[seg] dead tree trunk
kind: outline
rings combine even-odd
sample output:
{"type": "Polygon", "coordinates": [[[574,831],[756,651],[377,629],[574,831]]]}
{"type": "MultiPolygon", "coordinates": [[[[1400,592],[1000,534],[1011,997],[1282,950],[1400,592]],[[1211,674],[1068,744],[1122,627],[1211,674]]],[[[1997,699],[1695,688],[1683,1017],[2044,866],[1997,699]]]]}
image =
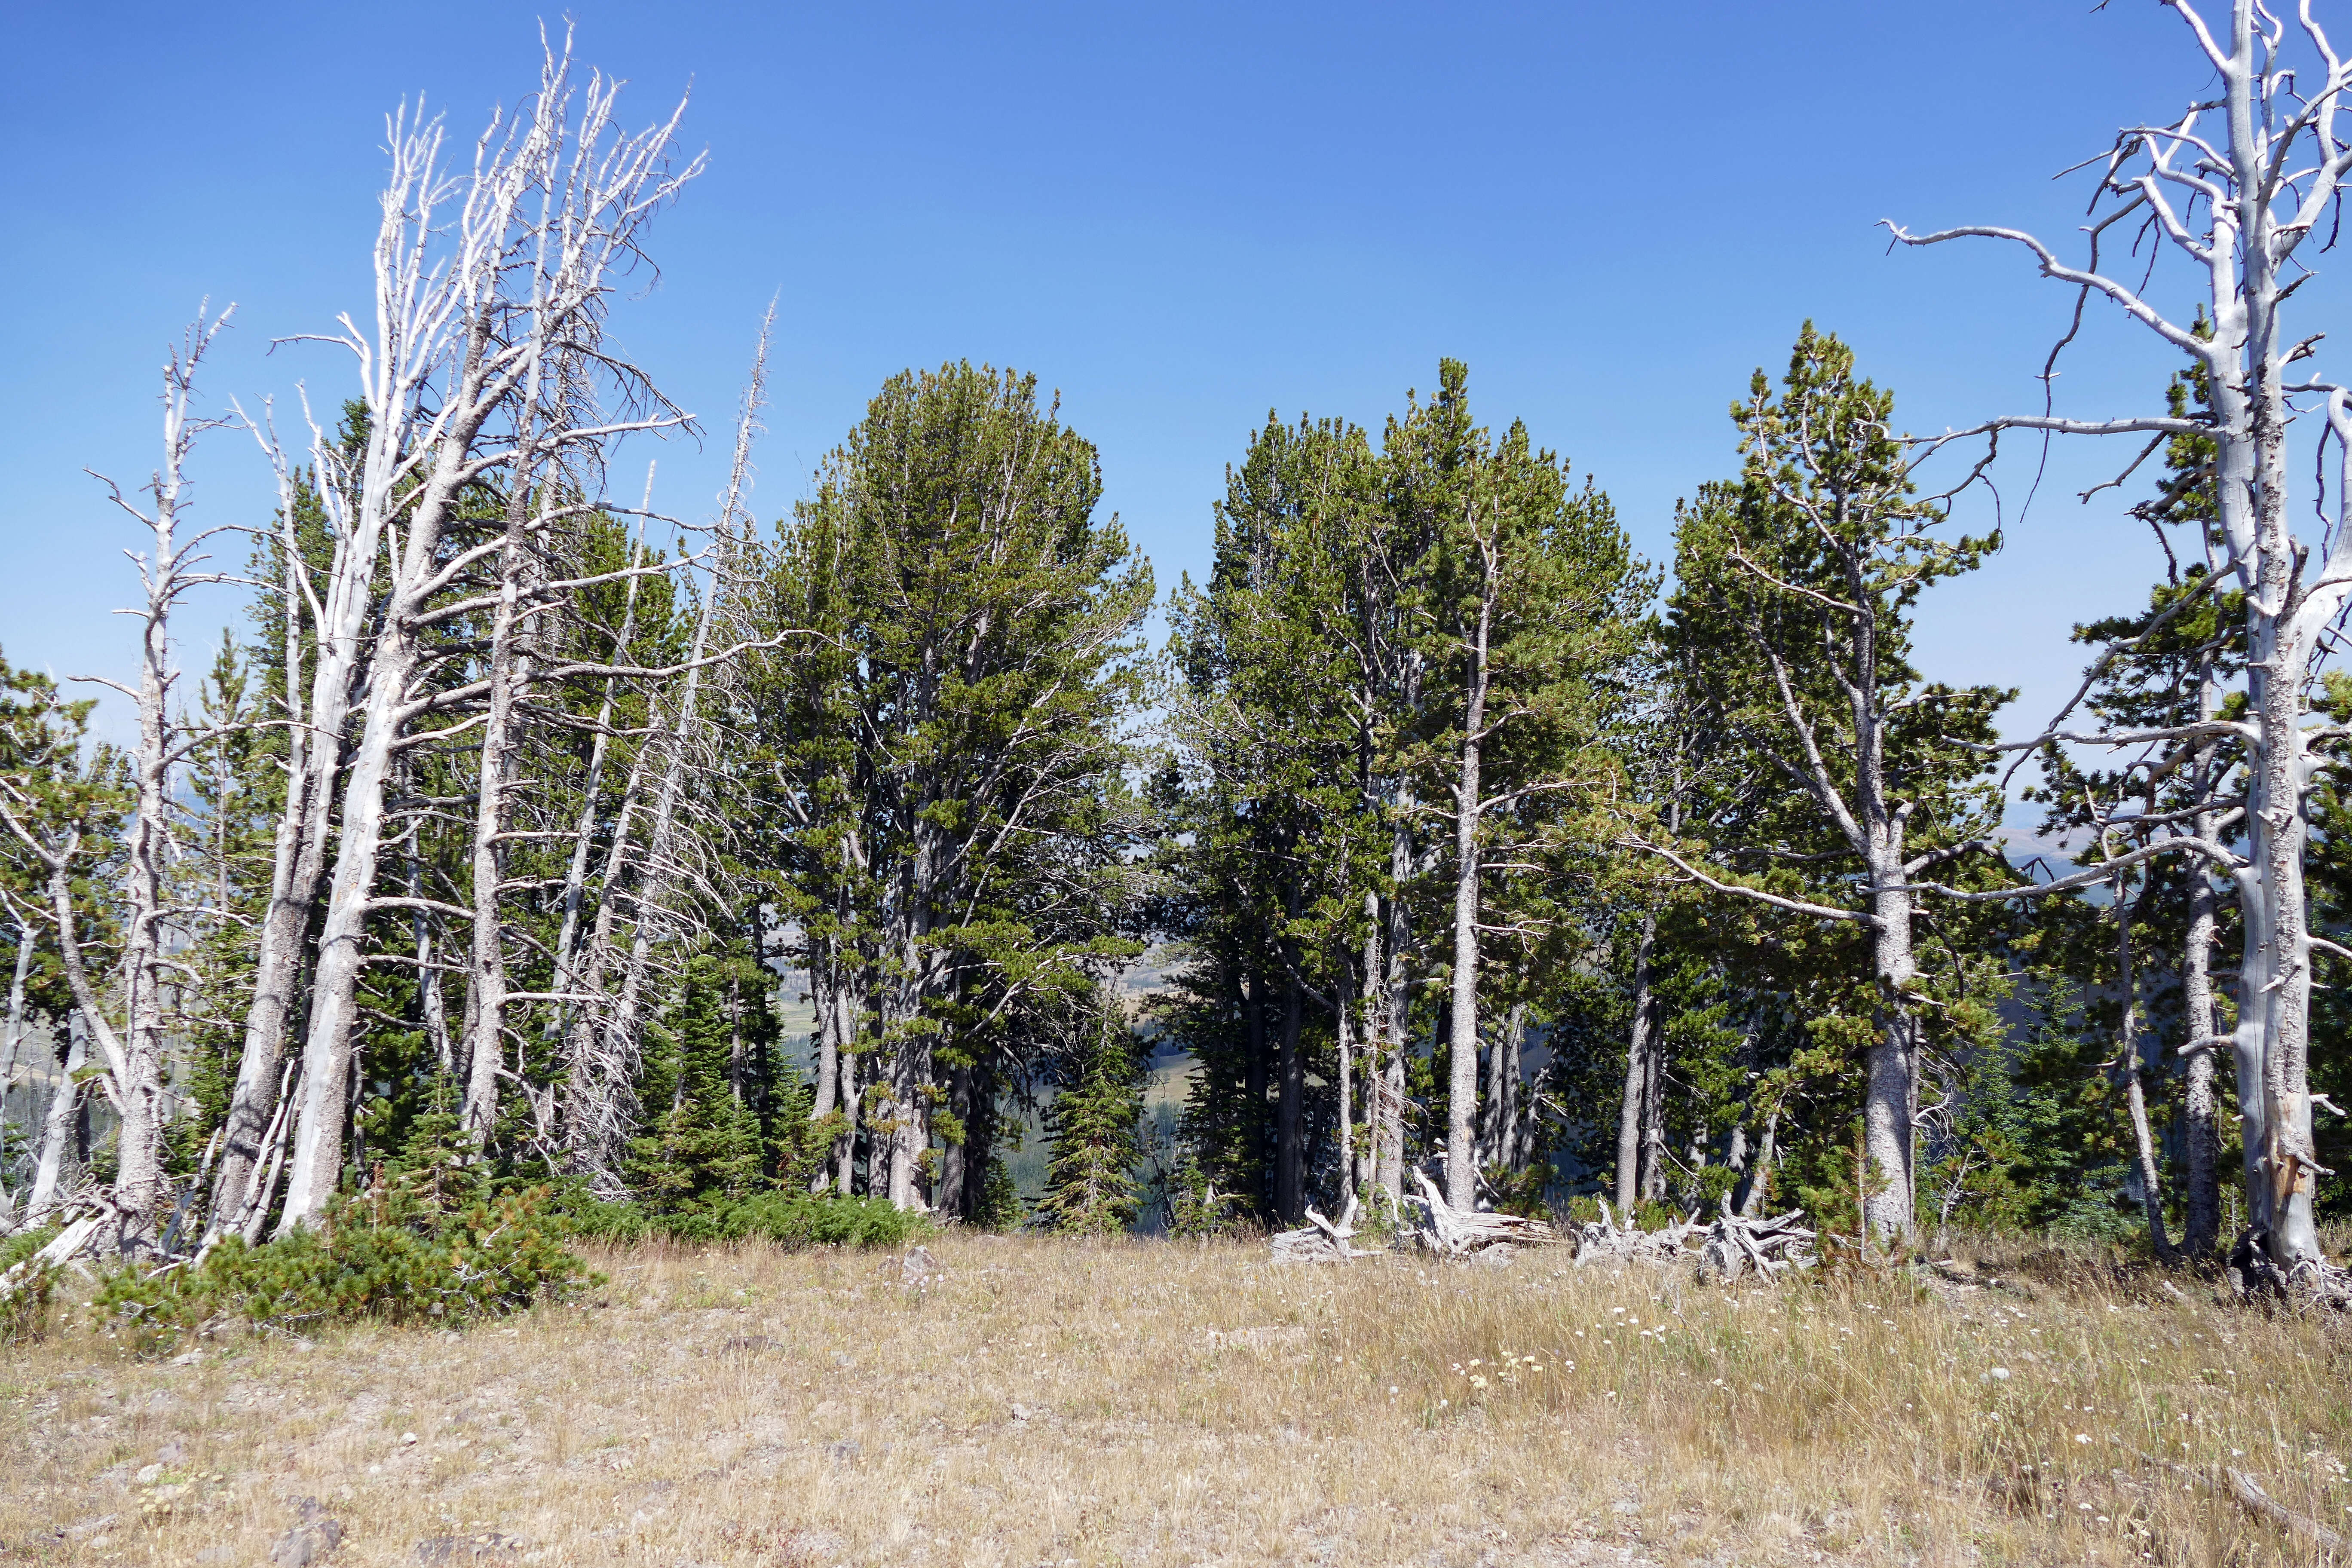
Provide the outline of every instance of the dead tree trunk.
{"type": "Polygon", "coordinates": [[[1477,1192],[1475,1117],[1477,1095],[1479,910],[1481,888],[1480,823],[1486,805],[1482,773],[1489,679],[1487,647],[1496,594],[1494,552],[1488,541],[1478,539],[1484,567],[1481,599],[1469,645],[1463,731],[1455,786],[1455,875],[1453,902],[1453,973],[1451,979],[1451,1050],[1448,1091],[1448,1131],[1445,1165],[1445,1203],[1454,1210],[1475,1210],[1477,1192]]]}
{"type": "Polygon", "coordinates": [[[1644,910],[1634,957],[1632,1013],[1617,1148],[1616,1196],[1619,1211],[1630,1216],[1643,1194],[1642,1161],[1644,1125],[1650,1101],[1653,1062],[1651,975],[1656,925],[1655,911],[1644,910]]]}
{"type": "MultiPolygon", "coordinates": [[[[2190,1258],[2208,1258],[2219,1248],[2221,1239],[2220,1186],[2221,1136],[2214,1064],[2215,1043],[2229,1037],[2219,1016],[2211,977],[2211,956],[2216,939],[2220,900],[2206,866],[2189,868],[2189,916],[2183,953],[2182,983],[2184,1048],[2188,1053],[2184,1107],[2188,1149],[2184,1250],[2190,1258]]],[[[2195,831],[2220,847],[2210,813],[2199,814],[2195,831]]]]}
{"type": "Polygon", "coordinates": [[[700,739],[699,692],[718,606],[734,569],[734,531],[748,487],[751,447],[763,399],[767,329],[763,327],[740,416],[730,476],[713,537],[713,571],[698,608],[683,681],[674,714],[648,738],[647,746],[660,750],[662,770],[634,901],[631,945],[608,1028],[607,1056],[635,1062],[653,945],[670,893],[677,821],[700,739]]]}
{"type": "MultiPolygon", "coordinates": [[[[478,761],[471,856],[472,906],[467,1082],[462,1118],[466,1134],[478,1150],[487,1147],[494,1131],[499,1103],[498,1076],[503,1058],[508,988],[501,910],[509,799],[520,744],[519,705],[530,683],[531,659],[524,645],[528,617],[541,606],[529,604],[536,549],[531,517],[537,467],[534,445],[536,413],[527,413],[509,472],[487,672],[488,692],[478,761]]],[[[539,370],[534,367],[522,391],[527,405],[537,403],[539,370]]]]}
{"type": "Polygon", "coordinates": [[[2144,1210],[2153,1250],[2158,1258],[2169,1261],[2173,1256],[2163,1211],[2161,1172],[2150,1129],[2144,1083],[2143,1047],[2138,1024],[2137,980],[2131,938],[2131,921],[2135,901],[2123,877],[2117,877],[2115,893],[2117,928],[2119,1028],[2117,1062],[2126,1078],[2127,1107],[2134,1134],[2137,1166],[2142,1190],[2144,1210]]]}
{"type": "Polygon", "coordinates": [[[25,1214],[26,1226],[38,1226],[58,1205],[82,1091],[78,1078],[85,1061],[85,1032],[70,1030],[60,1070],[58,1058],[53,1054],[50,1067],[60,1073],[44,1114],[36,1156],[35,1174],[25,1214]]]}
{"type": "Polygon", "coordinates": [[[266,1153],[265,1138],[279,1121],[276,1100],[286,1078],[280,1068],[308,934],[325,875],[333,780],[341,769],[345,727],[373,598],[372,583],[381,544],[382,515],[356,504],[341,455],[314,425],[312,466],[333,541],[323,599],[313,592],[297,527],[299,492],[289,464],[274,438],[256,430],[278,478],[286,757],[285,796],[274,832],[270,893],[257,928],[254,991],[247,1015],[238,1072],[226,1116],[221,1156],[215,1174],[205,1244],[218,1239],[231,1217],[249,1211],[253,1179],[266,1153]],[[314,630],[307,649],[313,666],[307,701],[302,688],[306,620],[314,630]]]}
{"type": "Polygon", "coordinates": [[[2222,574],[2243,591],[2249,701],[2242,718],[2210,720],[2151,735],[2063,736],[2105,744],[2235,738],[2247,748],[2246,857],[2233,870],[2244,924],[2236,1035],[2244,1148],[2256,1173],[2250,1220],[2271,1263],[2289,1276],[2314,1274],[2325,1265],[2315,1231],[2308,1060],[2313,949],[2303,872],[2312,775],[2307,689],[2319,649],[2352,590],[2352,500],[2339,492],[2323,506],[2329,536],[2315,543],[2294,536],[2288,437],[2297,394],[2325,405],[2326,443],[2339,459],[2352,453],[2352,390],[2302,368],[2291,389],[2286,367],[2313,355],[2319,340],[2289,331],[2284,307],[2335,233],[2328,221],[2352,168],[2352,145],[2342,119],[2352,70],[2306,5],[2290,21],[2274,18],[2253,0],[2229,0],[2226,23],[2214,27],[2188,0],[2173,4],[2216,88],[2171,123],[2142,122],[2120,132],[2111,153],[2098,158],[2089,259],[2075,267],[2025,231],[1980,225],[1895,238],[1914,246],[1976,237],[2017,243],[2033,257],[2042,276],[2110,303],[2202,368],[2210,416],[2175,414],[2086,420],[2053,415],[2007,417],[1982,426],[2212,442],[2214,533],[2223,551],[2222,574]],[[2183,262],[2194,311],[2161,310],[2147,288],[2102,271],[2098,246],[2113,225],[2147,222],[2155,243],[2183,262]],[[2315,67],[2288,68],[2290,34],[2315,67]]]}
{"type": "Polygon", "coordinates": [[[667,166],[677,119],[629,136],[614,128],[616,87],[592,74],[575,122],[567,52],[547,55],[538,93],[512,121],[495,121],[470,177],[452,182],[438,171],[438,127],[394,133],[394,175],[377,254],[378,342],[343,339],[368,372],[369,438],[359,505],[362,516],[405,518],[366,680],[367,700],[342,798],[341,836],[319,952],[282,1233],[316,1222],[340,1179],[369,914],[394,902],[375,893],[386,782],[394,752],[415,742],[409,726],[454,697],[418,690],[431,626],[486,605],[441,602],[499,543],[444,551],[460,504],[471,488],[502,468],[515,486],[530,479],[514,468],[520,442],[491,438],[493,419],[508,415],[516,436],[539,411],[516,403],[533,372],[554,355],[577,351],[647,414],[634,418],[606,415],[589,383],[569,386],[563,418],[535,434],[538,449],[561,454],[577,447],[583,469],[600,445],[626,431],[659,429],[682,421],[632,367],[584,347],[598,341],[614,277],[639,258],[643,226],[700,166],[667,166]],[[454,226],[433,215],[435,204],[454,194],[464,197],[454,226]]]}

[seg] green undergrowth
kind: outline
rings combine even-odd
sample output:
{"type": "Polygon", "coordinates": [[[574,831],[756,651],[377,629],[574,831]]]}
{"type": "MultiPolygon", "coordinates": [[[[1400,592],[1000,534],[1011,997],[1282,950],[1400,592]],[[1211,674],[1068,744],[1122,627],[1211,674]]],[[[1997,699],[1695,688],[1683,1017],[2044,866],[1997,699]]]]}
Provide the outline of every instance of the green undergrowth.
{"type": "Polygon", "coordinates": [[[331,1323],[365,1319],[395,1323],[458,1324],[568,1298],[600,1281],[565,1245],[568,1228],[550,1209],[544,1189],[526,1187],[451,1204],[424,1184],[394,1177],[337,1202],[323,1226],[250,1247],[234,1237],[216,1246],[198,1264],[117,1269],[105,1278],[89,1307],[95,1328],[141,1354],[163,1353],[194,1333],[242,1324],[257,1332],[303,1333],[331,1323]]]}
{"type": "Polygon", "coordinates": [[[58,1236],[59,1227],[50,1226],[0,1238],[0,1344],[44,1339],[48,1327],[58,1271],[54,1266],[32,1264],[34,1256],[58,1236]]]}
{"type": "Polygon", "coordinates": [[[571,1235],[583,1241],[620,1245],[653,1240],[711,1243],[761,1241],[790,1248],[826,1247],[890,1248],[929,1234],[932,1226],[920,1215],[898,1209],[885,1199],[825,1197],[772,1190],[733,1201],[706,1204],[680,1212],[662,1214],[633,1203],[581,1202],[568,1207],[564,1219],[571,1235]]]}

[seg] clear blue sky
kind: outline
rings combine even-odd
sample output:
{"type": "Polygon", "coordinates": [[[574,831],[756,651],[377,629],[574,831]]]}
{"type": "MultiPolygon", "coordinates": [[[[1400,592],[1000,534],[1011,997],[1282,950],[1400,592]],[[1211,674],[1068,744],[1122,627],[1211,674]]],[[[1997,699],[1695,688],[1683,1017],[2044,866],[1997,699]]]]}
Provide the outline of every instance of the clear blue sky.
{"type": "MultiPolygon", "coordinates": [[[[1498,426],[1514,416],[1600,479],[1646,553],[1665,555],[1674,500],[1736,465],[1726,405],[1811,316],[1849,338],[1914,429],[2039,405],[2034,374],[2069,300],[1993,247],[1889,255],[1874,223],[2022,222],[2063,236],[2084,194],[2048,176],[2103,146],[2119,121],[2168,113],[2205,81],[2179,24],[2149,0],[1980,0],[1980,4],[1444,5],[626,5],[580,0],[581,56],[626,79],[639,120],[693,88],[686,133],[711,166],[656,232],[662,282],[617,319],[626,345],[713,434],[661,449],[661,504],[701,513],[723,478],[727,421],[761,310],[781,297],[758,508],[781,513],[887,374],[961,356],[1037,372],[1102,453],[1108,495],[1167,585],[1203,565],[1223,468],[1270,407],[1378,422],[1448,353],[1469,362],[1474,408],[1498,426]]],[[[203,297],[240,306],[206,390],[253,403],[303,378],[330,406],[352,379],[331,351],[268,342],[362,310],[384,110],[420,90],[466,135],[533,81],[538,6],[417,0],[397,5],[10,4],[0,9],[0,132],[10,149],[0,247],[0,647],[13,661],[113,674],[130,664],[128,534],[82,467],[134,479],[153,465],[159,353],[203,297]]],[[[2086,510],[2072,499],[2105,455],[2061,452],[2033,512],[1987,571],[1933,596],[1922,645],[1931,675],[2024,686],[2020,725],[2071,686],[2070,623],[2138,601],[2158,561],[2113,497],[2086,510]]],[[[2104,330],[2072,363],[2067,396],[2086,414],[2146,404],[2171,366],[2122,329],[2104,330]]],[[[218,436],[200,468],[203,516],[266,517],[267,477],[245,437],[218,436]]],[[[191,617],[191,631],[232,613],[224,596],[191,617]]],[[[2032,465],[2003,474],[2013,504],[2032,465]]]]}

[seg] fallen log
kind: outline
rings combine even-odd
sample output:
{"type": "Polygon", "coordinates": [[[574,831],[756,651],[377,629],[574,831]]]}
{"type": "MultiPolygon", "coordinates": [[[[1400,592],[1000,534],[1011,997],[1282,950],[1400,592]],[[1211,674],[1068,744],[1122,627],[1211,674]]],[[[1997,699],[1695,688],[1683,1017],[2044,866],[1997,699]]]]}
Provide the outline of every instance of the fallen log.
{"type": "Polygon", "coordinates": [[[1630,1224],[1621,1225],[1605,1198],[1599,1198],[1600,1219],[1576,1226],[1577,1263],[1580,1266],[1594,1261],[1639,1261],[1660,1266],[1696,1263],[1701,1279],[1727,1284],[1751,1272],[1767,1279],[1814,1265],[1816,1232],[1803,1226],[1801,1209],[1767,1219],[1752,1219],[1733,1212],[1727,1197],[1715,1222],[1702,1224],[1696,1214],[1648,1232],[1630,1224]]]}
{"type": "Polygon", "coordinates": [[[1447,1256],[1465,1257],[1496,1246],[1546,1246],[1565,1244],[1566,1240],[1548,1223],[1512,1214],[1451,1208],[1425,1172],[1414,1171],[1420,1197],[1406,1200],[1420,1204],[1423,1221],[1417,1233],[1423,1246],[1447,1256]]]}
{"type": "Polygon", "coordinates": [[[1309,1226],[1276,1234],[1271,1240],[1276,1260],[1302,1262],[1343,1261],[1362,1255],[1349,1244],[1356,1234],[1352,1223],[1360,1205],[1352,1192],[1339,1222],[1334,1223],[1310,1205],[1304,1211],[1309,1226]]]}
{"type": "MultiPolygon", "coordinates": [[[[2347,1546],[2345,1538],[2328,1527],[2289,1508],[2270,1496],[2249,1474],[2234,1468],[2222,1467],[2229,1493],[2247,1512],[2320,1548],[2340,1552],[2347,1546]]],[[[2140,1459],[2213,1491],[2225,1489],[2209,1476],[2189,1467],[2144,1452],[2137,1452],[2140,1459]]]]}

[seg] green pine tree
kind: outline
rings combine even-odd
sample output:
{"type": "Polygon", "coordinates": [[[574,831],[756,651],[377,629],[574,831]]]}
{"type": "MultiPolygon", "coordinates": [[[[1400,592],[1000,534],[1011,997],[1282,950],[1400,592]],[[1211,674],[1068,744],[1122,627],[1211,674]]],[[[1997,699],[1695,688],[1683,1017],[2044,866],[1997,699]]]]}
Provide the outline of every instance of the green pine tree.
{"type": "Polygon", "coordinates": [[[1142,1114],[1142,1070],[1131,1031],[1116,999],[1099,993],[1076,1010],[1074,1036],[1064,1051],[1064,1086],[1045,1114],[1045,1128],[1052,1143],[1045,1195],[1036,1207],[1039,1227],[1066,1234],[1112,1235],[1129,1229],[1140,1213],[1141,1198],[1137,1169],[1140,1160],[1139,1125],[1142,1114]]]}
{"type": "Polygon", "coordinates": [[[669,1009],[653,1028],[644,1077],[645,1134],[632,1141],[627,1179],[646,1208],[657,1215],[692,1220],[740,1200],[763,1185],[760,1121],[732,1071],[740,1037],[731,1013],[729,966],[724,954],[705,951],[689,958],[669,1009]]]}

